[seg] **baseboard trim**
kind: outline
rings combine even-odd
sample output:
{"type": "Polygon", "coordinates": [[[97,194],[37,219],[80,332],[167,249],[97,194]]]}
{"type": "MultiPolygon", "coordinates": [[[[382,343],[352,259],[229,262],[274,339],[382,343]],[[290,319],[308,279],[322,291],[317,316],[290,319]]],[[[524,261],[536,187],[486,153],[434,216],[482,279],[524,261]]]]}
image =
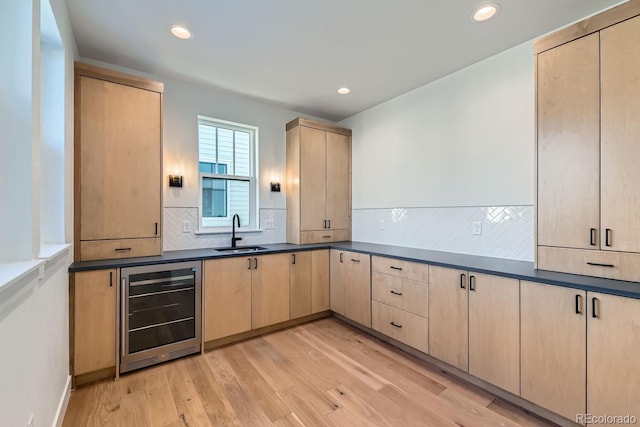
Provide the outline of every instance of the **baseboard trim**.
{"type": "Polygon", "coordinates": [[[60,399],[54,420],[52,426],[55,427],[62,427],[64,419],[70,398],[71,390],[72,377],[69,375],[66,382],[62,395],[60,399]]]}

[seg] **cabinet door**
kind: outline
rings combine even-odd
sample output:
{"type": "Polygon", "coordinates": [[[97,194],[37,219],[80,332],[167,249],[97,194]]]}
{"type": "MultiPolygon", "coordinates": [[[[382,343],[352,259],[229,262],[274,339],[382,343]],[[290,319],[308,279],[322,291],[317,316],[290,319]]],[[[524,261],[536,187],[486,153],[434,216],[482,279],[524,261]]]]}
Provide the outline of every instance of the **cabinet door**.
{"type": "Polygon", "coordinates": [[[602,109],[601,135],[602,165],[601,191],[602,205],[602,234],[601,248],[605,250],[632,252],[640,252],[640,189],[637,184],[640,180],[640,145],[638,137],[640,133],[640,88],[638,77],[640,73],[640,16],[607,28],[601,31],[602,109]],[[604,233],[610,229],[608,242],[605,242],[604,233]]]}
{"type": "Polygon", "coordinates": [[[469,272],[469,373],[514,394],[518,395],[520,391],[520,291],[518,280],[469,272]]]}
{"type": "Polygon", "coordinates": [[[345,280],[344,276],[346,253],[343,251],[335,250],[331,249],[330,252],[330,309],[338,314],[345,315],[345,290],[344,292],[345,280]]]}
{"type": "Polygon", "coordinates": [[[116,320],[117,306],[116,302],[117,282],[116,269],[74,273],[74,354],[74,375],[79,375],[116,366],[116,340],[118,335],[116,331],[116,320]]]}
{"type": "Polygon", "coordinates": [[[330,132],[327,132],[327,142],[326,175],[327,182],[326,193],[326,217],[330,222],[330,229],[349,229],[351,225],[350,192],[350,137],[330,132]]]}
{"type": "Polygon", "coordinates": [[[632,415],[640,420],[640,356],[640,300],[588,292],[587,319],[587,412],[596,416],[605,415],[632,415]]]}
{"type": "Polygon", "coordinates": [[[330,296],[329,277],[330,271],[329,250],[318,250],[311,252],[312,259],[311,266],[311,312],[316,313],[329,310],[330,308],[330,296]]]}
{"type": "Polygon", "coordinates": [[[300,130],[301,134],[300,139],[300,231],[322,230],[325,226],[326,214],[325,210],[326,202],[326,131],[302,126],[300,130]]]}
{"type": "Polygon", "coordinates": [[[429,266],[429,354],[436,358],[441,360],[464,371],[468,371],[468,341],[469,337],[468,300],[467,284],[468,278],[468,272],[440,267],[429,266]]]}
{"type": "Polygon", "coordinates": [[[371,327],[371,297],[370,274],[370,255],[360,254],[362,253],[345,252],[343,257],[344,265],[344,293],[345,297],[344,316],[367,327],[371,327]]]}
{"type": "Polygon", "coordinates": [[[80,168],[79,175],[81,240],[158,237],[160,232],[161,190],[160,175],[161,155],[161,97],[159,93],[87,77],[81,75],[79,94],[80,121],[79,125],[80,151],[80,168]]]}
{"type": "Polygon", "coordinates": [[[538,245],[578,248],[597,248],[591,244],[591,229],[599,229],[600,194],[599,179],[600,150],[599,48],[598,34],[593,34],[537,55],[537,180],[538,245]]]}
{"type": "Polygon", "coordinates": [[[239,257],[204,261],[204,338],[205,342],[251,330],[251,286],[252,258],[239,257]]]}
{"type": "Polygon", "coordinates": [[[312,254],[309,250],[305,252],[297,252],[290,255],[291,261],[291,287],[290,291],[291,301],[291,318],[293,319],[305,316],[311,314],[311,276],[312,254]]]}
{"type": "Polygon", "coordinates": [[[290,320],[290,254],[284,253],[282,254],[265,255],[251,258],[253,262],[252,279],[252,328],[254,329],[290,320]]]}
{"type": "Polygon", "coordinates": [[[573,289],[521,281],[521,397],[550,410],[571,420],[575,420],[576,414],[585,414],[586,407],[586,292],[573,289]]]}

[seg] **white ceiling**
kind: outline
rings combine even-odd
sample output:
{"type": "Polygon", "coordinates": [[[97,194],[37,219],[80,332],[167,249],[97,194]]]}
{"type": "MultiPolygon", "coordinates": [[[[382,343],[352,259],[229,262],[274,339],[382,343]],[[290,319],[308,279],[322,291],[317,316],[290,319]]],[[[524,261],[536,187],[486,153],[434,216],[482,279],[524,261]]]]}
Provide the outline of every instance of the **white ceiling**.
{"type": "Polygon", "coordinates": [[[80,56],[146,72],[194,81],[265,101],[303,113],[338,121],[490,56],[621,2],[617,0],[498,0],[502,12],[490,22],[473,23],[469,15],[481,0],[129,0],[66,0],[80,56]],[[185,24],[196,35],[189,41],[178,40],[169,34],[171,24],[185,24]],[[342,86],[353,89],[350,95],[340,96],[335,91],[342,86]]]}

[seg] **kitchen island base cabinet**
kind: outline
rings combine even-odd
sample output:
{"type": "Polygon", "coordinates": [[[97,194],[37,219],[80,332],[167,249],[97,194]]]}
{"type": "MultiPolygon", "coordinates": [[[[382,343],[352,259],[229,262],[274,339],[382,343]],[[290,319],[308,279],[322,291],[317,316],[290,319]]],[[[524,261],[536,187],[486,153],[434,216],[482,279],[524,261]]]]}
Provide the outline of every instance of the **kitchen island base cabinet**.
{"type": "Polygon", "coordinates": [[[587,292],[586,310],[588,319],[587,330],[587,413],[597,416],[608,415],[633,416],[640,421],[640,300],[591,292],[587,292]]]}
{"type": "MultiPolygon", "coordinates": [[[[72,273],[72,290],[71,291],[73,308],[72,318],[73,332],[73,373],[74,377],[100,371],[106,373],[106,377],[114,376],[116,368],[117,310],[117,270],[111,269],[72,273]]],[[[100,379],[100,375],[91,380],[100,379]]]]}

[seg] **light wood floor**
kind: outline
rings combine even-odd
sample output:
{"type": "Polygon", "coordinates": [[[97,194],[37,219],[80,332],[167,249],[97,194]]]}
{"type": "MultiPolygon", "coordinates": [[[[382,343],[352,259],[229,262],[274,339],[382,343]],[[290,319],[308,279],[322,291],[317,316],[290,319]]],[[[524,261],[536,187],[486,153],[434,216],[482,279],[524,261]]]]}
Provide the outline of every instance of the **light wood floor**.
{"type": "Polygon", "coordinates": [[[531,426],[552,425],[481,390],[441,372],[436,368],[333,318],[329,318],[214,350],[207,353],[182,359],[122,376],[119,381],[105,381],[73,391],[63,426],[187,426],[191,427],[232,425],[251,426],[326,426],[531,426]]]}

